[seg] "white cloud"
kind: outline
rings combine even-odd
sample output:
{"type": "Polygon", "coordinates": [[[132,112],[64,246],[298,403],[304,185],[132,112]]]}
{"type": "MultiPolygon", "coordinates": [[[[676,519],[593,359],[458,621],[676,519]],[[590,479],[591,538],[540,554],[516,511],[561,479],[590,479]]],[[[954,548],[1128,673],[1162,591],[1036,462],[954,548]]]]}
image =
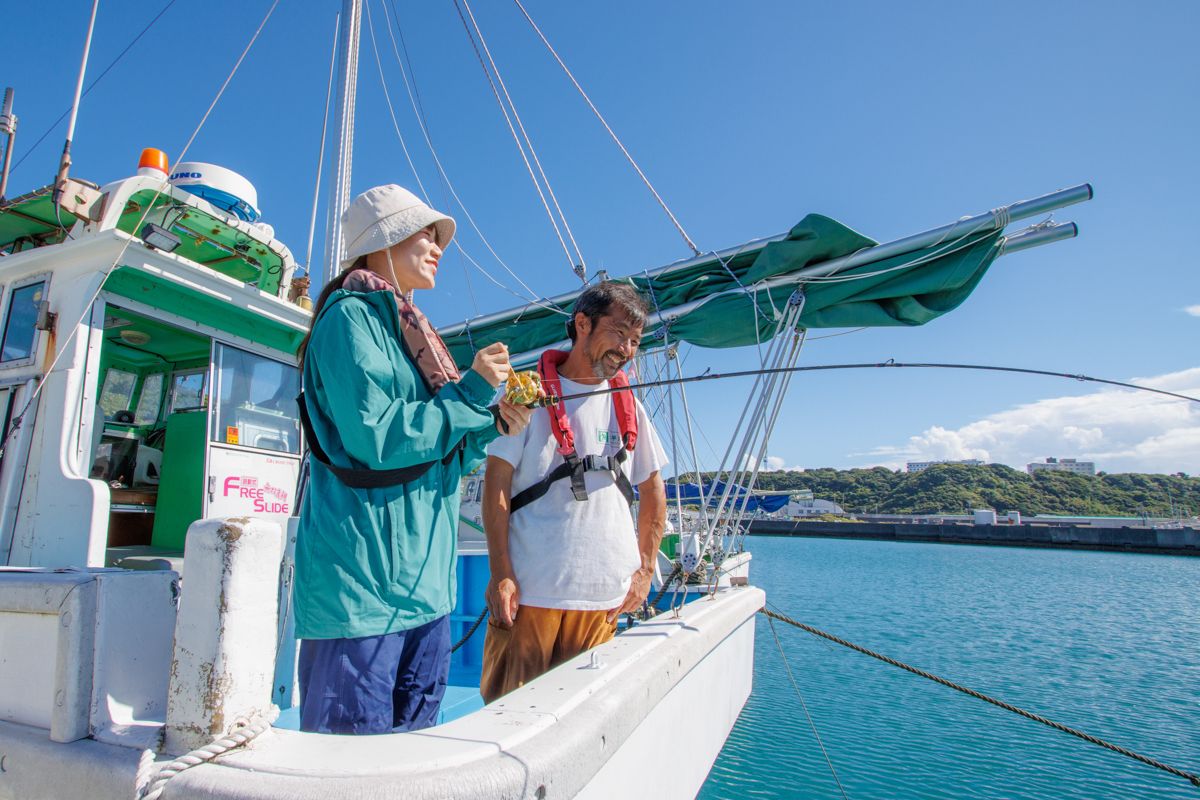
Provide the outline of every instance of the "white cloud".
{"type": "Polygon", "coordinates": [[[1193,316],[1200,317],[1200,304],[1189,306],[1184,308],[1185,312],[1193,316]]]}
{"type": "MultiPolygon", "coordinates": [[[[1095,461],[1098,469],[1110,472],[1177,472],[1200,473],[1200,404],[1126,389],[1108,388],[1083,396],[1049,398],[1002,411],[956,429],[933,426],[904,443],[881,446],[864,455],[874,459],[868,463],[903,469],[904,461],[976,459],[1023,468],[1028,463],[1048,456],[1069,457],[1095,461]]],[[[1200,367],[1148,378],[1134,378],[1130,382],[1195,396],[1200,394],[1200,367]]]]}

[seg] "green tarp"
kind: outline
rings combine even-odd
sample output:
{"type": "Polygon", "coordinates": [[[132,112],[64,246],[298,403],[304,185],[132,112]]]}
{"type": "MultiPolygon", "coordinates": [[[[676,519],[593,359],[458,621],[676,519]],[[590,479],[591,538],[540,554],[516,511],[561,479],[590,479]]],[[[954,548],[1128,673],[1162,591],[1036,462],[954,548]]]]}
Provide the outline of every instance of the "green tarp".
{"type": "MultiPolygon", "coordinates": [[[[781,278],[808,267],[875,246],[876,242],[827,217],[810,213],[784,239],[734,255],[723,264],[717,258],[649,278],[644,275],[626,278],[670,318],[670,310],[694,301],[708,299],[703,304],[668,321],[671,341],[684,341],[703,347],[733,347],[750,345],[771,338],[794,290],[801,289],[805,297],[800,328],[820,328],[921,325],[959,306],[973,290],[999,252],[1000,230],[948,239],[933,246],[838,273],[831,279],[797,279],[769,289],[762,282],[781,278]]],[[[534,306],[489,324],[468,327],[444,337],[457,362],[464,367],[472,361],[474,350],[500,339],[515,353],[542,349],[565,338],[563,315],[534,306]]],[[[653,324],[644,331],[643,349],[659,346],[663,341],[661,325],[653,324]]]]}

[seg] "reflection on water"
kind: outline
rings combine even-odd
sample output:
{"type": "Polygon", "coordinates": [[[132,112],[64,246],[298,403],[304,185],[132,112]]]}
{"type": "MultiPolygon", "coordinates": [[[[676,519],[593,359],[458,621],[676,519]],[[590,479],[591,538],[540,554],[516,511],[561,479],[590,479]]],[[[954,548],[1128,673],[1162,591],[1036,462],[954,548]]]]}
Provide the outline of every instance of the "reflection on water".
{"type": "MultiPolygon", "coordinates": [[[[753,537],[753,581],[767,590],[768,601],[781,612],[844,638],[1183,769],[1200,773],[1200,559],[1081,551],[753,537]]],[[[870,798],[1197,798],[1197,790],[1179,779],[777,622],[776,627],[795,678],[849,798],[870,798]]],[[[700,799],[841,797],[788,680],[765,617],[757,617],[755,683],[753,694],[701,793],[700,799]]]]}

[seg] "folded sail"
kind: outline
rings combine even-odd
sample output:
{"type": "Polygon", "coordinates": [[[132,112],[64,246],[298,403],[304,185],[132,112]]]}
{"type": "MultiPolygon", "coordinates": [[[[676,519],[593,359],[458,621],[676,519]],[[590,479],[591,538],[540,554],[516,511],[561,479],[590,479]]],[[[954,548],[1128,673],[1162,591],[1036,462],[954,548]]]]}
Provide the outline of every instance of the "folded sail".
{"type": "MultiPolygon", "coordinates": [[[[1001,229],[973,230],[903,254],[861,264],[829,276],[805,276],[801,270],[874,247],[878,243],[827,217],[810,213],[779,240],[753,242],[723,258],[694,259],[672,267],[622,279],[635,285],[657,310],[644,331],[643,350],[662,345],[664,324],[669,327],[671,340],[706,347],[740,347],[771,338],[794,291],[802,290],[804,306],[798,325],[803,328],[906,326],[921,325],[959,306],[974,289],[1000,252],[1001,229]]],[[[460,366],[469,364],[475,350],[495,341],[504,340],[514,354],[540,350],[565,339],[564,315],[544,306],[568,311],[578,293],[574,293],[443,329],[442,334],[460,366]]]]}

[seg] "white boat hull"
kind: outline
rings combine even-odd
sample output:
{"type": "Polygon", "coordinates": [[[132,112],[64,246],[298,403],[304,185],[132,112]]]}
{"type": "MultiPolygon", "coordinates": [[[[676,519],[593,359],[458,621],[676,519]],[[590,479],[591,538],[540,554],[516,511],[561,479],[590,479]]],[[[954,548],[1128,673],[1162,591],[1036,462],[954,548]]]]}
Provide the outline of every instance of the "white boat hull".
{"type": "MultiPolygon", "coordinates": [[[[334,798],[394,797],[416,798],[579,797],[605,798],[647,793],[664,798],[691,798],[698,791],[751,690],[755,615],[766,599],[760,589],[747,587],[725,590],[685,607],[676,619],[667,613],[632,629],[477,712],[426,731],[366,737],[331,736],[272,729],[245,748],[176,775],[167,785],[163,798],[334,798]]],[[[52,742],[46,729],[0,721],[0,751],[6,757],[0,776],[0,798],[57,798],[79,796],[128,800],[134,793],[141,750],[84,739],[69,743],[52,742]]]]}

